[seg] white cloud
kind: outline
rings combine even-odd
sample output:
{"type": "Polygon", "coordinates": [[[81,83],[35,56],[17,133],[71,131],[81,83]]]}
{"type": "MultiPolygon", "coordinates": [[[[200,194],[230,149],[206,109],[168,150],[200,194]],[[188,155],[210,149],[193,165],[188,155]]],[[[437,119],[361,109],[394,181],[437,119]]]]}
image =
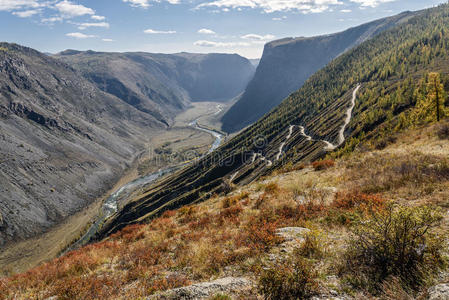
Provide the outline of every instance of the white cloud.
{"type": "Polygon", "coordinates": [[[22,18],[25,18],[30,17],[41,12],[41,10],[37,9],[34,10],[18,11],[12,13],[12,14],[22,18]]]}
{"type": "MultiPolygon", "coordinates": [[[[340,5],[344,3],[338,0],[216,0],[211,2],[205,2],[197,6],[197,8],[211,7],[240,9],[245,8],[262,9],[264,12],[269,13],[280,11],[299,11],[303,13],[317,13],[329,10],[331,5],[340,5]]],[[[350,0],[353,1],[392,1],[390,0],[350,0]]]]}
{"type": "Polygon", "coordinates": [[[26,8],[37,8],[41,6],[37,0],[0,0],[0,11],[8,11],[26,8]]]}
{"type": "Polygon", "coordinates": [[[198,33],[203,34],[216,34],[214,31],[209,29],[204,28],[199,30],[198,29],[198,33]]]}
{"type": "Polygon", "coordinates": [[[144,33],[149,34],[174,34],[177,32],[175,31],[170,30],[168,31],[162,31],[158,30],[148,29],[144,31],[144,33]]]}
{"type": "MultiPolygon", "coordinates": [[[[123,2],[128,3],[130,3],[131,6],[136,7],[147,8],[150,6],[150,2],[161,2],[161,0],[123,0],[123,2]]],[[[179,4],[180,2],[180,0],[164,0],[167,2],[171,4],[179,4]]]]}
{"type": "Polygon", "coordinates": [[[115,40],[107,38],[103,38],[102,41],[105,42],[114,42],[115,40]]]}
{"type": "Polygon", "coordinates": [[[98,21],[102,21],[106,19],[104,16],[94,15],[93,15],[90,17],[94,20],[98,21]]]}
{"type": "Polygon", "coordinates": [[[274,21],[281,21],[287,19],[287,16],[283,16],[281,17],[275,17],[271,19],[274,21]]]}
{"type": "Polygon", "coordinates": [[[251,46],[251,44],[246,42],[219,42],[203,40],[201,40],[194,42],[195,47],[196,46],[205,47],[237,47],[235,46],[247,47],[251,46]]]}
{"type": "Polygon", "coordinates": [[[248,34],[240,37],[243,39],[245,39],[255,41],[264,41],[271,40],[275,38],[275,36],[270,34],[264,35],[250,34],[248,34]]]}
{"type": "Polygon", "coordinates": [[[79,32],[75,32],[73,33],[67,33],[66,36],[75,38],[80,39],[84,39],[97,37],[93,35],[87,35],[79,32]]]}
{"type": "Polygon", "coordinates": [[[65,0],[60,2],[55,5],[55,9],[59,11],[63,17],[64,17],[68,18],[81,16],[86,15],[94,15],[95,11],[93,9],[83,6],[84,5],[75,4],[69,1],[65,0]]]}
{"type": "Polygon", "coordinates": [[[376,7],[380,4],[390,2],[397,1],[395,0],[349,0],[352,2],[357,3],[361,5],[361,7],[365,8],[368,7],[372,7],[372,8],[376,7]]]}
{"type": "Polygon", "coordinates": [[[340,12],[345,13],[350,13],[353,11],[349,9],[343,9],[341,10],[340,11],[340,12]]]}
{"type": "Polygon", "coordinates": [[[105,28],[109,28],[110,27],[109,23],[105,22],[99,22],[97,23],[85,23],[77,24],[80,26],[78,27],[80,30],[84,30],[91,27],[105,28]]]}
{"type": "Polygon", "coordinates": [[[59,16],[53,16],[48,18],[44,18],[40,21],[43,23],[49,23],[62,22],[63,20],[63,18],[59,16]]]}

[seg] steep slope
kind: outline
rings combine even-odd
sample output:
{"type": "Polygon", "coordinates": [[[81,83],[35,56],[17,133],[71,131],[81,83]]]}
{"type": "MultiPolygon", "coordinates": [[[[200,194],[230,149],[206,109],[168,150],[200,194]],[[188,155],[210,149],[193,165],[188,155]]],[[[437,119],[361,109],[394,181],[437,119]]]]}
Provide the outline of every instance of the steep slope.
{"type": "Polygon", "coordinates": [[[188,53],[170,54],[132,53],[108,53],[88,51],[84,52],[67,50],[55,56],[81,72],[88,79],[94,83],[102,90],[116,96],[140,110],[147,113],[164,122],[170,123],[175,115],[189,106],[190,101],[216,101],[227,100],[234,97],[242,92],[254,73],[254,68],[248,60],[238,55],[220,54],[192,54],[188,53]]]}
{"type": "Polygon", "coordinates": [[[254,77],[239,100],[225,114],[222,119],[223,124],[222,129],[228,132],[237,131],[253,123],[279,104],[288,95],[302,86],[309,77],[339,55],[384,31],[407,20],[416,13],[405,12],[396,16],[378,20],[334,34],[307,38],[287,38],[271,42],[265,45],[263,55],[254,77]]]}
{"type": "MultiPolygon", "coordinates": [[[[438,137],[438,126],[428,126],[416,130],[409,130],[396,136],[396,142],[385,149],[355,153],[331,163],[307,165],[301,169],[268,176],[262,180],[238,189],[224,196],[215,195],[205,202],[168,212],[146,224],[130,226],[102,241],[69,253],[22,274],[0,279],[0,299],[46,299],[51,296],[66,299],[257,299],[306,299],[284,296],[289,292],[301,291],[302,283],[299,276],[286,277],[285,271],[294,266],[289,257],[305,257],[316,272],[303,271],[315,299],[368,299],[361,285],[355,287],[345,271],[345,252],[356,238],[352,233],[361,219],[366,224],[371,224],[369,216],[372,211],[384,211],[390,199],[396,204],[419,208],[430,203],[446,212],[449,198],[449,131],[443,139],[438,137]],[[261,281],[284,294],[276,297],[264,297],[261,281]],[[274,276],[261,280],[261,270],[269,270],[274,276]],[[408,166],[404,173],[404,165],[408,166]]],[[[445,239],[445,243],[431,247],[419,247],[416,251],[432,251],[432,258],[437,258],[439,252],[448,253],[446,243],[449,236],[449,216],[446,214],[440,225],[430,230],[445,239]]],[[[387,281],[383,289],[388,299],[418,299],[409,288],[410,297],[405,297],[400,285],[387,281]]],[[[422,292],[439,282],[448,282],[449,273],[436,271],[423,273],[436,278],[436,282],[424,281],[420,287],[422,292]]],[[[445,296],[424,299],[447,299],[447,287],[445,296]]],[[[367,271],[361,268],[356,270],[361,274],[367,271]]],[[[404,270],[409,273],[410,269],[408,264],[404,270]]]]}
{"type": "Polygon", "coordinates": [[[113,96],[102,92],[64,63],[31,49],[14,44],[0,43],[0,246],[8,241],[33,236],[47,229],[83,207],[100,195],[117,180],[123,171],[143,148],[152,131],[164,129],[165,125],[150,115],[142,112],[113,96]]]}
{"type": "MultiPolygon", "coordinates": [[[[278,107],[211,154],[151,187],[137,198],[132,200],[106,224],[99,236],[103,237],[129,224],[142,222],[166,210],[205,200],[213,194],[229,190],[230,183],[245,184],[286,164],[312,161],[324,156],[336,147],[336,154],[352,151],[360,141],[370,140],[374,144],[381,144],[389,133],[418,124],[431,116],[431,111],[426,111],[427,115],[420,117],[422,102],[432,96],[430,77],[427,72],[438,72],[441,82],[435,81],[435,85],[446,90],[442,95],[449,90],[449,5],[443,5],[426,11],[379,35],[342,55],[311,77],[301,89],[291,95],[278,107]],[[345,138],[344,144],[340,140],[342,131],[345,138]],[[283,153],[277,159],[281,144],[283,153]],[[348,112],[352,115],[348,124],[348,112]]],[[[448,99],[441,96],[447,105],[448,99]]]]}

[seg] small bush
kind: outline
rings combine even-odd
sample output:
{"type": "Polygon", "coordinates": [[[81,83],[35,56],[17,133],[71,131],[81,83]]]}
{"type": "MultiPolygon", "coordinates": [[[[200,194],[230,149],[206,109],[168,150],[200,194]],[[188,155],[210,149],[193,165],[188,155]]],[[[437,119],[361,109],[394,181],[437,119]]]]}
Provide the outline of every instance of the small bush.
{"type": "Polygon", "coordinates": [[[387,137],[383,137],[376,141],[375,146],[376,149],[378,150],[382,150],[388,146],[388,145],[393,144],[397,141],[397,138],[393,136],[385,136],[387,137]]]}
{"type": "Polygon", "coordinates": [[[215,294],[215,295],[209,298],[209,300],[229,300],[233,299],[229,296],[225,294],[219,293],[220,294],[215,294]]]}
{"type": "Polygon", "coordinates": [[[265,193],[272,194],[273,194],[279,191],[279,187],[276,183],[272,182],[266,185],[264,189],[265,193]]]}
{"type": "Polygon", "coordinates": [[[362,211],[366,211],[377,210],[384,208],[386,202],[383,198],[378,195],[371,195],[359,192],[341,192],[337,193],[335,199],[332,204],[335,208],[342,209],[357,209],[362,211]]]}
{"type": "Polygon", "coordinates": [[[324,240],[323,235],[320,231],[314,230],[306,234],[304,238],[305,240],[299,248],[295,252],[296,255],[300,255],[309,258],[319,259],[323,257],[325,251],[324,248],[324,240]]]}
{"type": "Polygon", "coordinates": [[[445,123],[447,124],[443,124],[439,126],[438,126],[437,130],[437,134],[440,139],[445,140],[445,139],[449,140],[449,123],[445,123]]]}
{"type": "Polygon", "coordinates": [[[348,278],[352,284],[358,287],[365,288],[374,293],[381,291],[383,282],[388,278],[397,277],[405,289],[411,289],[416,290],[425,283],[436,271],[444,266],[444,260],[441,253],[443,249],[443,241],[432,234],[431,229],[437,225],[442,216],[436,211],[428,207],[411,208],[403,207],[394,208],[390,206],[384,211],[372,213],[369,219],[360,223],[354,231],[354,235],[345,255],[347,271],[351,274],[348,278]]]}
{"type": "Polygon", "coordinates": [[[335,164],[336,163],[332,160],[324,160],[320,161],[316,161],[312,163],[312,167],[313,167],[315,171],[325,170],[330,168],[334,166],[335,164]]]}
{"type": "Polygon", "coordinates": [[[304,259],[299,256],[290,263],[274,266],[262,272],[259,282],[259,292],[264,295],[264,298],[270,300],[281,300],[306,299],[310,298],[317,293],[318,287],[317,279],[318,273],[312,265],[304,259]]]}
{"type": "Polygon", "coordinates": [[[235,236],[235,242],[238,247],[247,247],[255,253],[260,253],[268,251],[272,247],[279,244],[283,240],[276,234],[276,230],[278,227],[276,221],[260,219],[253,216],[243,230],[239,234],[235,236]]]}
{"type": "Polygon", "coordinates": [[[241,192],[240,194],[233,196],[225,197],[222,201],[222,208],[227,208],[236,204],[242,200],[245,199],[249,198],[249,193],[245,191],[246,192],[241,192]]]}

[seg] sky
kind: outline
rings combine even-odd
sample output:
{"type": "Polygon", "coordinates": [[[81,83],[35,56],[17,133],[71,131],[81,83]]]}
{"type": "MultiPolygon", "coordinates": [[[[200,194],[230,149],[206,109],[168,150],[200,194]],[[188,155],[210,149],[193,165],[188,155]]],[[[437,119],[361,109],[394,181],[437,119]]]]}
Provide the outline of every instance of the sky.
{"type": "Polygon", "coordinates": [[[12,42],[31,47],[43,52],[55,53],[68,49],[118,52],[137,51],[164,53],[191,52],[204,53],[237,53],[248,58],[260,58],[265,43],[272,40],[288,37],[310,36],[333,33],[380,18],[396,14],[406,10],[417,10],[434,6],[447,1],[439,0],[0,0],[0,41],[12,42]]]}

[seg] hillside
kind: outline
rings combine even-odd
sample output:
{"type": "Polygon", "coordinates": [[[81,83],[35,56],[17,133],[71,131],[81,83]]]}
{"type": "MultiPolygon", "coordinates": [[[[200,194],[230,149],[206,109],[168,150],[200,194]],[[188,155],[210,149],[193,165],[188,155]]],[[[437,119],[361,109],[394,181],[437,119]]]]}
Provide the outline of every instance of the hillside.
{"type": "Polygon", "coordinates": [[[11,240],[28,238],[47,230],[90,203],[112,186],[144,148],[146,142],[151,136],[151,132],[164,129],[165,125],[154,117],[138,110],[119,99],[101,91],[88,81],[79,76],[73,69],[57,60],[31,49],[14,44],[0,43],[0,246],[11,240]]]}
{"type": "Polygon", "coordinates": [[[130,224],[144,222],[168,210],[203,201],[214,194],[229,191],[231,184],[244,185],[286,164],[297,164],[317,160],[333,151],[335,156],[350,152],[362,141],[369,141],[372,148],[388,144],[388,136],[394,132],[434,119],[427,100],[432,98],[432,86],[437,86],[441,98],[440,105],[447,105],[448,77],[449,54],[448,49],[449,38],[448,17],[449,5],[444,5],[437,8],[427,10],[390,30],[386,31],[340,56],[309,79],[301,89],[291,95],[269,114],[223,145],[215,152],[154,185],[133,199],[105,224],[99,236],[104,237],[130,224]],[[341,136],[346,139],[341,143],[341,136]]]}
{"type": "MultiPolygon", "coordinates": [[[[0,299],[44,299],[51,296],[60,299],[307,299],[409,299],[446,299],[449,274],[439,267],[442,257],[448,255],[449,221],[447,211],[449,192],[449,123],[427,126],[394,134],[395,141],[383,150],[358,151],[338,160],[297,166],[297,170],[280,170],[250,185],[239,187],[227,195],[215,195],[205,202],[166,212],[148,224],[129,226],[99,243],[95,243],[19,275],[0,279],[0,299]],[[438,220],[428,231],[443,239],[432,240],[432,235],[427,236],[419,243],[436,242],[428,249],[420,243],[420,255],[429,260],[418,268],[428,268],[432,272],[425,276],[426,281],[411,289],[396,276],[369,281],[374,289],[359,284],[377,268],[367,269],[351,265],[358,230],[367,230],[362,224],[372,224],[377,216],[388,216],[391,201],[405,215],[425,217],[423,213],[430,212],[426,222],[438,220]],[[380,290],[376,290],[376,283],[380,284],[380,290]],[[293,273],[294,265],[299,273],[293,273]]],[[[410,283],[420,278],[414,264],[412,260],[404,272],[410,283]],[[410,275],[412,269],[416,277],[410,275]]],[[[405,275],[390,270],[387,275],[405,275]]],[[[415,242],[406,238],[405,243],[415,242]]],[[[411,220],[419,223],[420,218],[411,220]]]]}
{"type": "Polygon", "coordinates": [[[345,52],[384,31],[396,25],[406,21],[417,13],[405,12],[399,15],[378,20],[352,28],[335,34],[305,38],[286,38],[265,44],[263,55],[254,77],[239,100],[230,108],[222,118],[222,129],[228,132],[235,132],[253,123],[281,103],[287,96],[301,87],[308,78],[335,58],[345,52]]]}
{"type": "Polygon", "coordinates": [[[166,123],[171,124],[174,116],[188,107],[191,101],[223,101],[231,99],[242,92],[254,73],[255,68],[248,60],[238,55],[222,54],[193,54],[187,53],[171,54],[131,53],[110,53],[87,51],[83,52],[71,50],[67,50],[54,56],[73,67],[102,90],[114,95],[140,110],[149,114],[166,123]]]}

